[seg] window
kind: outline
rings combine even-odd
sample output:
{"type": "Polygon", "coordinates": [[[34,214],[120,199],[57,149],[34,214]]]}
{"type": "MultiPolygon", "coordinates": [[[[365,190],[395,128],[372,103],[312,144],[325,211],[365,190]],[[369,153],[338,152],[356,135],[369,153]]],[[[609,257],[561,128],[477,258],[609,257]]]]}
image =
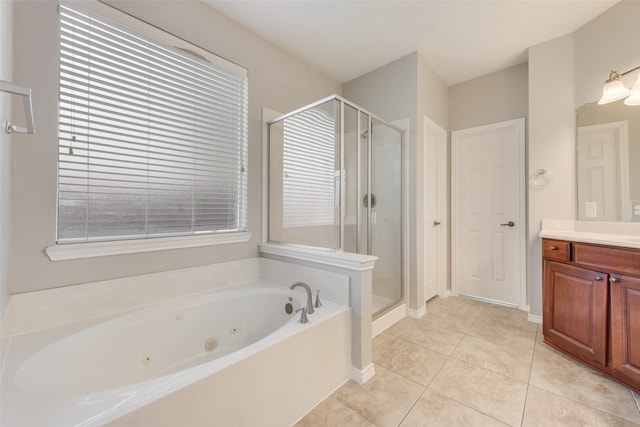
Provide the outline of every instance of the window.
{"type": "Polygon", "coordinates": [[[246,231],[248,81],[245,69],[138,21],[135,28],[148,27],[142,32],[133,32],[120,24],[89,11],[62,4],[60,8],[60,73],[57,243],[66,243],[239,232],[246,231]]]}

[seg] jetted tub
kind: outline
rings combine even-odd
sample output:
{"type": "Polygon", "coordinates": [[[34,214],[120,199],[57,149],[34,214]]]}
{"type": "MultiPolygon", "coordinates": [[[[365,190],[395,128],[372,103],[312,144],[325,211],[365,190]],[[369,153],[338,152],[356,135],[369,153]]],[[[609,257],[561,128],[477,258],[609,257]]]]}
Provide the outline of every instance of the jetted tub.
{"type": "Polygon", "coordinates": [[[66,326],[13,338],[3,372],[1,423],[3,427],[33,426],[154,425],[205,425],[238,426],[261,425],[286,426],[294,422],[349,377],[350,359],[349,308],[327,301],[311,316],[307,324],[299,324],[300,313],[294,313],[305,301],[305,293],[290,291],[287,287],[260,280],[256,282],[197,296],[188,297],[150,306],[98,323],[66,326]]]}

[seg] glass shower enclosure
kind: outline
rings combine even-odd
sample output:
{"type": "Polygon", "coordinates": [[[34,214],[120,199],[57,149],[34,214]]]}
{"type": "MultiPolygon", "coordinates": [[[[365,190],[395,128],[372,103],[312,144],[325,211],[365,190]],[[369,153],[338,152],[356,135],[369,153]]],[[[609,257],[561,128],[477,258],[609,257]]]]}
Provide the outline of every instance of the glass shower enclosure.
{"type": "Polygon", "coordinates": [[[273,242],[309,246],[332,250],[378,256],[373,273],[373,313],[374,318],[403,302],[402,257],[402,161],[403,131],[339,96],[334,95],[268,122],[268,241],[273,242]]]}

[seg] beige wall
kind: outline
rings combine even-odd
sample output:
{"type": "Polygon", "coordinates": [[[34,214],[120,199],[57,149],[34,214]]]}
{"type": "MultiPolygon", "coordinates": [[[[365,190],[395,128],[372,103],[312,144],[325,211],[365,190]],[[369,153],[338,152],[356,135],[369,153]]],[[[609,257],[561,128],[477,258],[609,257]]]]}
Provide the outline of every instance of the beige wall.
{"type": "Polygon", "coordinates": [[[572,90],[575,73],[573,57],[574,47],[574,39],[573,34],[530,48],[529,53],[529,131],[528,164],[529,175],[541,168],[545,168],[556,177],[550,185],[540,188],[532,186],[529,178],[528,195],[528,252],[527,281],[529,293],[530,312],[534,315],[542,315],[542,284],[541,241],[538,237],[542,218],[565,219],[576,219],[575,126],[575,114],[574,95],[572,90]]]}
{"type": "Polygon", "coordinates": [[[465,82],[454,85],[449,87],[449,118],[451,131],[459,130],[528,116],[528,64],[524,63],[465,82]]]}
{"type": "MultiPolygon", "coordinates": [[[[4,309],[9,291],[10,239],[10,184],[11,180],[10,171],[11,137],[0,128],[0,316],[4,309]]],[[[0,1],[0,80],[12,82],[12,76],[13,36],[12,38],[13,3],[9,1],[0,1]]],[[[0,94],[0,124],[4,125],[11,116],[11,96],[4,94],[0,94]]],[[[26,142],[23,137],[18,137],[15,141],[26,142]]]]}
{"type": "MultiPolygon", "coordinates": [[[[389,121],[397,120],[408,117],[413,118],[417,113],[417,66],[418,56],[415,52],[361,76],[344,84],[342,93],[345,98],[357,104],[363,108],[389,121]]],[[[412,133],[415,132],[415,124],[412,122],[412,133]]]]}
{"type": "Polygon", "coordinates": [[[20,82],[33,88],[34,106],[37,134],[25,144],[13,144],[11,186],[12,237],[11,241],[12,263],[9,292],[15,293],[140,274],[252,257],[258,254],[257,246],[261,235],[261,112],[263,106],[278,111],[289,111],[341,90],[341,86],[203,3],[192,1],[161,1],[152,3],[137,1],[109,1],[123,10],[249,69],[249,211],[248,224],[252,237],[249,243],[175,250],[67,261],[51,262],[44,252],[45,247],[55,244],[56,212],[57,110],[57,46],[58,18],[55,1],[15,1],[14,35],[16,54],[14,58],[14,75],[20,76],[20,82]]]}
{"type": "MultiPolygon", "coordinates": [[[[428,63],[428,59],[418,54],[418,78],[417,82],[418,94],[418,117],[422,117],[426,116],[445,130],[451,130],[450,123],[450,103],[449,88],[431,67],[428,63]]],[[[422,123],[419,127],[419,129],[423,129],[422,123]]]]}

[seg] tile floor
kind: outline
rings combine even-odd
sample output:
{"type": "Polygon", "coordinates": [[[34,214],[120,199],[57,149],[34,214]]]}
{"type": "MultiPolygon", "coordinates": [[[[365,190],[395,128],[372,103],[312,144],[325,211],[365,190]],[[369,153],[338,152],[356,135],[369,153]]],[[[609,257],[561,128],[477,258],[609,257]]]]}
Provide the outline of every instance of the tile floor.
{"type": "Polygon", "coordinates": [[[420,319],[404,318],[373,340],[373,358],[377,375],[364,385],[349,381],[304,417],[295,426],[348,427],[353,426],[475,426],[640,426],[639,395],[554,350],[542,342],[541,327],[527,321],[526,312],[459,297],[428,301],[425,316],[420,319]]]}

